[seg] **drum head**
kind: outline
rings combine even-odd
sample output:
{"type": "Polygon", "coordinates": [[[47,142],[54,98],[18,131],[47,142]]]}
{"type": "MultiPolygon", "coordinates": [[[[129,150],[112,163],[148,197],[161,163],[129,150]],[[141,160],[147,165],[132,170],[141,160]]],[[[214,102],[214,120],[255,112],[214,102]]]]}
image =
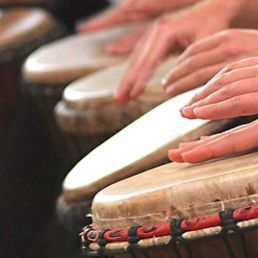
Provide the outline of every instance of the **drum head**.
{"type": "Polygon", "coordinates": [[[24,75],[26,79],[31,82],[54,84],[68,83],[83,76],[97,71],[98,70],[120,62],[124,60],[124,57],[118,57],[107,55],[104,48],[107,44],[131,31],[141,27],[136,25],[132,26],[126,26],[113,28],[107,30],[72,36],[66,38],[49,44],[42,47],[36,51],[29,57],[24,66],[24,75]]]}
{"type": "MultiPolygon", "coordinates": [[[[114,100],[114,92],[118,87],[126,71],[128,66],[127,61],[122,63],[102,70],[91,75],[76,81],[72,83],[64,90],[63,99],[67,106],[68,107],[74,110],[83,111],[88,110],[92,108],[103,108],[103,104],[108,103],[108,106],[112,104],[116,106],[116,108],[120,107],[114,100]]],[[[160,82],[167,72],[173,65],[178,58],[175,56],[170,58],[165,62],[160,65],[148,83],[144,93],[136,100],[137,102],[146,101],[151,101],[156,102],[155,99],[159,99],[158,95],[159,96],[163,96],[162,100],[165,101],[166,95],[160,86],[160,82]]]]}
{"type": "Polygon", "coordinates": [[[258,179],[258,152],[251,154],[194,165],[173,163],[162,166],[114,184],[99,192],[94,199],[93,204],[93,213],[94,227],[99,228],[115,228],[126,227],[126,228],[137,225],[153,225],[170,222],[172,218],[181,219],[203,215],[217,213],[226,209],[246,207],[257,204],[258,179]]]}
{"type": "Polygon", "coordinates": [[[52,28],[54,23],[53,19],[44,11],[40,9],[20,8],[18,9],[11,9],[5,10],[0,13],[0,49],[12,48],[24,43],[30,41],[34,38],[39,34],[52,28]]]}
{"type": "Polygon", "coordinates": [[[181,117],[179,109],[186,104],[196,92],[195,90],[178,96],[164,103],[140,118],[122,130],[114,136],[95,149],[76,165],[74,169],[69,173],[64,182],[64,195],[67,202],[73,202],[87,200],[104,187],[120,180],[161,164],[164,164],[167,160],[167,152],[168,148],[176,147],[178,143],[184,140],[192,140],[197,138],[202,135],[206,135],[223,129],[227,121],[208,122],[203,120],[188,120],[181,117]]]}

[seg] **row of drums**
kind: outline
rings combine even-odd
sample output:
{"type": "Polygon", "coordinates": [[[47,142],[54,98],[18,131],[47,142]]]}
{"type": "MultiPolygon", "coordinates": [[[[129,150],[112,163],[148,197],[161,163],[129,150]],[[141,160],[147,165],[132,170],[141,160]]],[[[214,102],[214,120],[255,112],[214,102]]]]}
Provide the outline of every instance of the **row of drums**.
{"type": "MultiPolygon", "coordinates": [[[[128,65],[127,58],[110,56],[105,52],[105,46],[110,42],[142,26],[138,25],[118,27],[97,32],[63,37],[65,33],[62,27],[51,17],[41,10],[29,9],[3,11],[1,19],[5,19],[6,40],[1,39],[2,61],[0,73],[6,74],[0,86],[2,92],[0,104],[11,112],[18,91],[16,82],[5,78],[17,78],[17,70],[22,64],[22,92],[33,100],[50,133],[54,148],[64,155],[64,161],[71,170],[64,178],[63,189],[57,201],[57,214],[59,219],[73,234],[76,239],[83,226],[87,224],[80,236],[86,256],[113,257],[192,257],[205,258],[244,257],[257,258],[258,250],[256,246],[258,218],[257,198],[258,154],[253,153],[227,159],[195,165],[168,163],[166,150],[176,147],[179,142],[197,139],[201,136],[223,131],[245,121],[241,119],[210,122],[202,120],[189,121],[181,118],[179,110],[198,90],[194,90],[168,100],[159,85],[162,78],[178,57],[172,56],[160,65],[150,81],[141,97],[125,106],[120,106],[113,100],[113,95],[128,65]],[[93,216],[85,216],[91,212],[93,216]]],[[[0,109],[2,136],[8,126],[7,113],[0,109]]]]}

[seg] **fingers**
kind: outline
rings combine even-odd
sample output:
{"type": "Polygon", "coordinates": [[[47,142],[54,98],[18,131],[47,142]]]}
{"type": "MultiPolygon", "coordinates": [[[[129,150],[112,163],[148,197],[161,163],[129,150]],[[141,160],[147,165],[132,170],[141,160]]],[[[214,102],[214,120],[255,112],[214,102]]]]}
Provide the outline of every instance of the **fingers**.
{"type": "Polygon", "coordinates": [[[169,51],[170,48],[169,43],[166,37],[167,36],[161,36],[156,42],[155,38],[152,42],[154,44],[150,44],[149,48],[149,52],[146,56],[142,58],[143,65],[141,70],[138,74],[137,78],[135,78],[135,82],[131,90],[130,94],[130,98],[133,99],[139,96],[143,90],[147,82],[150,78],[154,71],[160,63],[167,55],[169,51]]]}
{"type": "Polygon", "coordinates": [[[135,32],[131,33],[128,35],[122,37],[117,40],[114,41],[106,46],[106,52],[112,55],[126,55],[130,53],[134,48],[142,37],[145,31],[145,29],[140,29],[135,32]]]}
{"type": "Polygon", "coordinates": [[[199,140],[188,142],[180,143],[178,149],[169,150],[168,154],[170,159],[173,161],[180,162],[184,162],[183,158],[182,157],[182,153],[190,151],[199,146],[203,145],[207,143],[215,140],[230,133],[239,131],[245,128],[248,125],[242,125],[240,126],[232,129],[222,133],[211,135],[213,136],[202,136],[199,140]]]}
{"type": "Polygon", "coordinates": [[[123,7],[125,8],[134,9],[134,11],[144,12],[148,12],[149,14],[156,15],[166,12],[178,9],[191,4],[195,2],[196,0],[173,1],[161,0],[158,1],[154,0],[140,0],[142,1],[134,0],[127,0],[123,2],[123,7]]]}
{"type": "Polygon", "coordinates": [[[210,36],[200,40],[194,43],[188,47],[178,59],[176,64],[178,65],[182,62],[188,59],[188,58],[196,55],[213,49],[218,47],[221,43],[221,41],[220,37],[213,35],[215,36],[210,36]]]}
{"type": "Polygon", "coordinates": [[[256,110],[252,104],[252,101],[256,98],[258,77],[256,76],[258,73],[258,66],[251,66],[238,69],[224,73],[222,73],[209,82],[204,89],[195,95],[195,97],[191,100],[190,105],[187,105],[180,110],[183,117],[191,119],[201,118],[202,119],[220,119],[238,116],[245,116],[249,114],[255,114],[256,110]],[[240,103],[236,104],[237,100],[240,103]],[[250,99],[246,98],[250,97],[250,99]]]}
{"type": "MultiPolygon", "coordinates": [[[[200,69],[204,67],[212,66],[212,65],[220,63],[224,61],[225,57],[223,53],[220,48],[216,48],[216,49],[198,54],[192,57],[191,57],[177,65],[169,71],[168,75],[165,78],[166,83],[162,86],[166,89],[171,84],[172,84],[180,79],[185,76],[191,74],[200,69]]],[[[200,81],[200,85],[204,82],[200,81]]]]}
{"type": "Polygon", "coordinates": [[[202,100],[193,104],[192,107],[206,106],[206,105],[218,103],[225,100],[232,98],[235,96],[237,96],[258,91],[257,85],[258,81],[258,77],[237,81],[227,85],[219,89],[202,100]]]}
{"type": "Polygon", "coordinates": [[[103,29],[122,23],[126,22],[127,21],[127,17],[124,14],[121,8],[115,8],[99,15],[92,19],[86,22],[79,24],[78,28],[77,26],[77,31],[81,33],[85,32],[89,32],[103,29]]]}
{"type": "Polygon", "coordinates": [[[249,57],[233,63],[229,65],[225,68],[225,72],[227,72],[243,68],[258,65],[258,57],[249,57]]]}
{"type": "Polygon", "coordinates": [[[215,65],[202,68],[198,70],[194,73],[186,76],[175,82],[170,86],[165,89],[166,93],[171,97],[175,96],[179,94],[187,91],[200,86],[204,84],[225,65],[221,64],[217,64],[219,65],[215,65]]]}
{"type": "Polygon", "coordinates": [[[245,116],[254,115],[258,113],[258,92],[255,92],[233,97],[227,100],[205,106],[203,106],[197,107],[193,109],[193,113],[195,114],[196,118],[214,120],[230,118],[241,116],[245,116]]]}
{"type": "Polygon", "coordinates": [[[130,65],[115,95],[115,97],[120,103],[125,104],[131,99],[135,98],[141,94],[147,81],[148,81],[159,63],[163,60],[173,46],[173,40],[168,41],[167,33],[164,33],[163,28],[157,24],[152,27],[146,34],[144,38],[140,41],[133,53],[130,65]]]}
{"type": "Polygon", "coordinates": [[[188,105],[192,105],[197,102],[205,98],[213,93],[226,85],[236,82],[236,81],[248,79],[255,77],[258,73],[258,66],[244,67],[231,70],[230,65],[226,67],[223,70],[207,83],[205,87],[198,93],[192,98],[188,105]]]}
{"type": "Polygon", "coordinates": [[[250,150],[258,146],[258,125],[256,120],[254,123],[251,123],[222,134],[218,134],[215,138],[209,137],[204,140],[196,141],[196,144],[191,147],[187,148],[186,147],[173,150],[169,151],[169,158],[174,161],[183,162],[195,163],[200,162],[214,158],[222,157],[223,156],[236,153],[250,150]]]}
{"type": "Polygon", "coordinates": [[[144,13],[130,12],[127,13],[122,7],[118,7],[116,8],[108,11],[96,17],[89,21],[82,23],[77,27],[77,31],[81,33],[95,31],[104,29],[130,22],[136,22],[145,21],[147,18],[144,13]]]}

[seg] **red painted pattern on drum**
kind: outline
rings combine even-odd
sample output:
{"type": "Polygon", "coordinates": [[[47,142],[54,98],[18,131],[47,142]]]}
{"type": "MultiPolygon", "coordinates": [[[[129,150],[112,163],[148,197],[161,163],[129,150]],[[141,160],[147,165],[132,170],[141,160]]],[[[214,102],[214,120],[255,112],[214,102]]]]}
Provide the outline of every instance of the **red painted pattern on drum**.
{"type": "Polygon", "coordinates": [[[241,221],[254,219],[258,217],[258,206],[252,206],[254,207],[250,207],[242,208],[238,209],[233,212],[233,219],[235,219],[237,221],[241,221]]]}

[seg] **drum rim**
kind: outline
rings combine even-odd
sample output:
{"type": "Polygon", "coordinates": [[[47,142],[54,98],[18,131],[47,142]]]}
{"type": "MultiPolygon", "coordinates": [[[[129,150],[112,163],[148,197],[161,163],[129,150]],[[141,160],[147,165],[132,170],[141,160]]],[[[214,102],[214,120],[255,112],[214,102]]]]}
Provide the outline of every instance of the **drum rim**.
{"type": "Polygon", "coordinates": [[[66,34],[65,30],[62,24],[53,19],[52,24],[53,25],[49,27],[43,32],[42,30],[40,35],[36,34],[31,37],[28,39],[18,43],[6,48],[0,48],[0,53],[1,57],[0,64],[12,61],[21,58],[25,57],[39,45],[39,43],[46,42],[46,37],[54,38],[53,37],[54,35],[58,35],[57,36],[66,34]]]}
{"type": "MultiPolygon", "coordinates": [[[[50,84],[55,83],[56,77],[60,77],[59,82],[68,84],[83,77],[90,75],[100,70],[108,67],[111,65],[116,65],[124,61],[125,57],[114,56],[106,55],[105,59],[102,58],[92,64],[92,60],[91,59],[90,64],[84,60],[82,64],[77,62],[75,65],[71,66],[69,62],[62,67],[60,62],[57,63],[52,61],[50,62],[40,61],[42,58],[42,56],[49,56],[50,53],[57,48],[64,49],[63,45],[70,45],[78,40],[80,42],[79,46],[85,46],[85,39],[87,43],[89,38],[100,37],[101,33],[99,32],[93,32],[87,35],[82,34],[80,35],[76,34],[65,37],[52,42],[46,45],[41,47],[36,51],[31,54],[24,64],[23,69],[23,74],[26,79],[32,82],[41,82],[50,84]],[[35,69],[35,64],[37,64],[37,69],[35,69]],[[106,58],[111,60],[105,60],[106,58]]],[[[133,25],[129,25],[117,26],[103,30],[105,32],[117,33],[119,31],[125,32],[124,28],[128,28],[128,31],[133,31],[138,28],[140,28],[141,24],[135,24],[133,25]]]]}
{"type": "Polygon", "coordinates": [[[117,254],[129,252],[130,249],[147,249],[164,247],[172,244],[185,243],[196,241],[204,239],[218,237],[223,235],[224,237],[231,233],[239,233],[241,234],[247,231],[258,229],[258,205],[253,205],[232,209],[228,209],[216,213],[188,218],[183,220],[173,219],[169,222],[163,224],[157,225],[135,226],[127,228],[94,229],[94,225],[90,223],[84,228],[80,235],[83,251],[89,256],[117,254]],[[151,240],[153,242],[147,242],[151,240]]]}
{"type": "MultiPolygon", "coordinates": [[[[42,34],[42,32],[46,33],[54,27],[57,22],[57,20],[50,14],[42,8],[36,7],[15,7],[17,8],[4,9],[3,13],[8,16],[9,15],[13,13],[17,13],[22,12],[26,13],[28,15],[41,15],[41,23],[45,22],[44,26],[42,28],[42,24],[33,25],[31,28],[33,31],[32,30],[30,34],[29,40],[25,39],[23,39],[20,41],[15,40],[17,35],[13,35],[13,42],[10,42],[7,46],[3,47],[0,48],[2,50],[8,49],[10,48],[14,48],[18,45],[27,43],[27,41],[31,41],[35,40],[36,37],[37,39],[37,34],[34,30],[38,28],[40,29],[40,33],[42,34]]],[[[24,17],[26,16],[25,14],[24,17]]]]}

